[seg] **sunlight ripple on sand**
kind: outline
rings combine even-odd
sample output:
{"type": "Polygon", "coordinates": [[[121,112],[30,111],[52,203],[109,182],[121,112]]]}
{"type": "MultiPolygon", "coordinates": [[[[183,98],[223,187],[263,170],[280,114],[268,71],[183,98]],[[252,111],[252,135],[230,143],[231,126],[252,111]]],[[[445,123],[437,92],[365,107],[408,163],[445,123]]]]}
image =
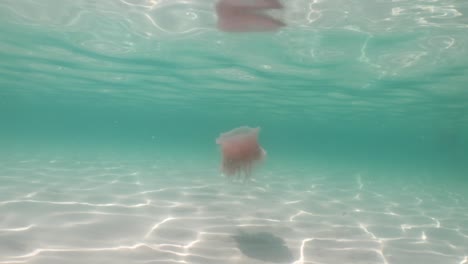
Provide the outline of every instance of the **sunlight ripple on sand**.
{"type": "MultiPolygon", "coordinates": [[[[146,167],[109,161],[104,163],[80,162],[79,166],[72,162],[64,162],[59,159],[52,163],[42,160],[4,162],[0,170],[1,189],[0,204],[0,263],[84,263],[97,259],[114,263],[266,263],[245,255],[238,248],[232,237],[240,232],[247,234],[266,234],[283,239],[286,247],[294,258],[293,264],[312,263],[346,263],[350,258],[355,263],[443,263],[468,264],[468,230],[466,197],[461,194],[450,193],[445,196],[454,201],[449,204],[439,198],[443,195],[417,190],[398,193],[381,191],[380,187],[367,181],[365,175],[357,174],[348,181],[335,182],[320,171],[306,183],[289,182],[282,171],[259,172],[259,177],[248,185],[229,183],[217,178],[213,169],[186,177],[188,172],[169,170],[150,164],[146,167]]],[[[252,235],[248,239],[261,239],[252,235]]]]}

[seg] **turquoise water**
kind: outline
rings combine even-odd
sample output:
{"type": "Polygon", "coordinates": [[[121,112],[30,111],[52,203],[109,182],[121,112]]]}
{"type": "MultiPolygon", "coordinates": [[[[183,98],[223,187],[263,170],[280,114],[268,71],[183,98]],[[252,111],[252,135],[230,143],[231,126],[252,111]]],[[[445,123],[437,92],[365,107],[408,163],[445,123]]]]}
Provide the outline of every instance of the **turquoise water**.
{"type": "Polygon", "coordinates": [[[466,192],[468,185],[468,33],[468,3],[453,0],[425,1],[310,1],[292,0],[285,3],[285,10],[274,13],[289,25],[278,32],[233,34],[218,31],[212,1],[133,0],[25,1],[4,0],[0,4],[0,263],[344,263],[468,263],[468,207],[466,192]],[[243,125],[261,126],[260,141],[269,156],[254,172],[254,182],[245,185],[226,182],[219,172],[220,153],[215,141],[219,134],[243,125]]]}

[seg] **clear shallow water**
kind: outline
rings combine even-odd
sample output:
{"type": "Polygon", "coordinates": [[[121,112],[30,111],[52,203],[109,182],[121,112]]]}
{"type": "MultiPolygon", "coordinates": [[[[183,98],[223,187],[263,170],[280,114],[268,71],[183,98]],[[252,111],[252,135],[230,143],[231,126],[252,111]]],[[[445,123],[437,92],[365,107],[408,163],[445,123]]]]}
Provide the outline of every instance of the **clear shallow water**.
{"type": "Polygon", "coordinates": [[[468,5],[458,1],[288,1],[286,11],[273,14],[286,20],[288,27],[274,34],[226,34],[216,30],[212,1],[1,1],[0,16],[0,263],[110,263],[340,263],[468,263],[468,234],[466,193],[468,168],[467,51],[468,5]],[[255,174],[256,182],[249,185],[228,184],[219,174],[219,155],[215,140],[218,134],[241,125],[262,126],[260,141],[269,154],[266,162],[255,174]]]}

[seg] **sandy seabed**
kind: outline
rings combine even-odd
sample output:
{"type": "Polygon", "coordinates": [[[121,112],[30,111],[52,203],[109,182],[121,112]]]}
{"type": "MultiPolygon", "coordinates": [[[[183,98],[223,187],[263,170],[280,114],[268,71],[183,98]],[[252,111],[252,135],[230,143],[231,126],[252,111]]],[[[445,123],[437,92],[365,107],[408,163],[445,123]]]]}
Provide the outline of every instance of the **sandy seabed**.
{"type": "Polygon", "coordinates": [[[337,180],[326,173],[295,169],[265,170],[256,173],[255,182],[244,184],[226,181],[217,174],[216,168],[188,169],[148,162],[78,161],[54,159],[40,159],[0,161],[0,263],[114,263],[204,263],[295,263],[334,264],[339,263],[468,264],[468,206],[466,195],[446,190],[433,190],[417,186],[404,186],[388,188],[366,181],[366,177],[358,173],[337,180]]]}

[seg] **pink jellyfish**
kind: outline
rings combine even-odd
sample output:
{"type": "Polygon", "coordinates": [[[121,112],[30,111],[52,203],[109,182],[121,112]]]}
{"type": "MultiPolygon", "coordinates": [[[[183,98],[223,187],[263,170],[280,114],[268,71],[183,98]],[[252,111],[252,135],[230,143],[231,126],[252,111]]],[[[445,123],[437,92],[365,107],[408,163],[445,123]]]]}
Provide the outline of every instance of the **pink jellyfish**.
{"type": "Polygon", "coordinates": [[[224,133],[223,133],[216,139],[216,143],[221,146],[222,158],[222,164],[221,169],[224,175],[231,177],[237,176],[238,180],[243,174],[244,176],[243,181],[250,179],[251,175],[252,167],[255,163],[263,160],[266,155],[266,151],[258,144],[258,134],[261,128],[252,128],[243,126],[224,133]]]}
{"type": "Polygon", "coordinates": [[[252,0],[248,1],[244,0],[220,0],[216,6],[216,10],[218,18],[218,28],[223,31],[232,32],[274,31],[286,25],[285,23],[279,20],[273,18],[265,14],[262,14],[261,11],[272,9],[282,9],[283,7],[281,3],[277,0],[252,0]]]}

